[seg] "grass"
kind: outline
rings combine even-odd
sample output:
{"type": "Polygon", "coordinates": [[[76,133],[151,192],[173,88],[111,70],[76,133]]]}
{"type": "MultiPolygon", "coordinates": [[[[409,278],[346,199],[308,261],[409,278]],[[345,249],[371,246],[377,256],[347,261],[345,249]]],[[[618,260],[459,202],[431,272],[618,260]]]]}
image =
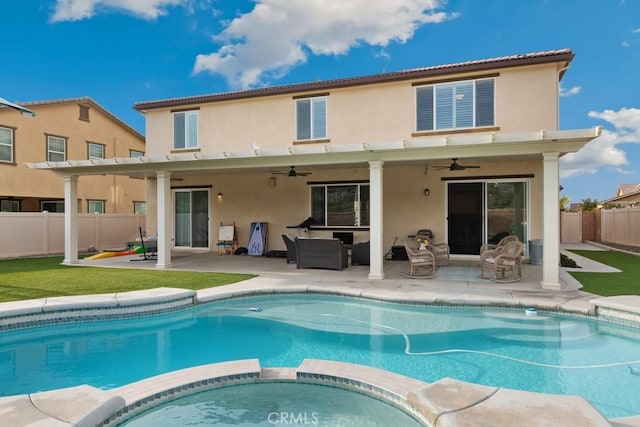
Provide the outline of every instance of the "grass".
{"type": "Polygon", "coordinates": [[[70,266],[61,265],[63,257],[43,257],[0,260],[0,302],[39,298],[62,296],[113,293],[164,287],[173,287],[196,290],[229,284],[255,277],[249,274],[239,274],[129,269],[119,269],[70,266]]]}
{"type": "Polygon", "coordinates": [[[583,286],[582,290],[591,293],[603,296],[630,295],[636,295],[640,294],[640,257],[622,252],[612,251],[594,251],[572,250],[570,251],[584,257],[620,269],[621,273],[570,272],[570,274],[580,282],[583,286]]]}

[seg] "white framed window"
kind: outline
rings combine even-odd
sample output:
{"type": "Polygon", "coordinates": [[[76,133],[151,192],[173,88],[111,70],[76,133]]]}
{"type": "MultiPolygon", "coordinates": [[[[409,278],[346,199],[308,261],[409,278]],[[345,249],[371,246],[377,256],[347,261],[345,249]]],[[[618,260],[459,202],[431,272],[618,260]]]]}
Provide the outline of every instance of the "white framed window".
{"type": "Polygon", "coordinates": [[[327,96],[318,97],[299,99],[296,100],[296,119],[297,129],[296,140],[302,140],[327,139],[327,96]]]}
{"type": "Polygon", "coordinates": [[[66,138],[55,136],[47,135],[47,161],[52,161],[57,162],[66,160],[66,138]]]}
{"type": "Polygon", "coordinates": [[[137,214],[146,214],[146,202],[136,201],[133,202],[134,206],[134,213],[137,214]]]}
{"type": "Polygon", "coordinates": [[[430,85],[418,86],[416,90],[416,130],[420,132],[495,126],[495,78],[486,78],[475,80],[442,83],[430,85]]]}
{"type": "Polygon", "coordinates": [[[88,145],[88,158],[89,160],[94,159],[104,159],[105,157],[105,146],[102,144],[89,142],[88,145]]]}
{"type": "Polygon", "coordinates": [[[370,211],[369,182],[364,183],[348,183],[314,184],[310,186],[311,196],[311,215],[314,219],[314,226],[323,227],[369,227],[370,223],[370,211]]]}
{"type": "Polygon", "coordinates": [[[14,131],[12,128],[0,127],[0,162],[14,163],[14,131]]]}
{"type": "Polygon", "coordinates": [[[174,112],[174,143],[173,148],[178,150],[183,149],[198,148],[198,110],[190,110],[192,111],[174,112]]]}
{"type": "Polygon", "coordinates": [[[145,153],[141,151],[137,150],[134,150],[130,149],[130,157],[132,158],[143,157],[145,153]]]}
{"type": "Polygon", "coordinates": [[[88,200],[88,213],[105,213],[105,202],[102,200],[88,200]]]}

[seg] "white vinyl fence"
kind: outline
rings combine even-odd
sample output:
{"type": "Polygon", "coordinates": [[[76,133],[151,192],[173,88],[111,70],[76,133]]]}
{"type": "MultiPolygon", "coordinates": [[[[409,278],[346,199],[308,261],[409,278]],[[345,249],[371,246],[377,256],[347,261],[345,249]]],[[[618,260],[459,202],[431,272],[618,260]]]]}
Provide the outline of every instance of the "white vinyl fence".
{"type": "MultiPolygon", "coordinates": [[[[64,213],[20,213],[0,212],[0,258],[60,254],[64,253],[64,213]]],[[[127,241],[133,240],[138,234],[138,227],[145,229],[145,215],[127,214],[78,214],[78,251],[87,251],[91,246],[99,250],[114,248],[125,248],[127,241]]]]}

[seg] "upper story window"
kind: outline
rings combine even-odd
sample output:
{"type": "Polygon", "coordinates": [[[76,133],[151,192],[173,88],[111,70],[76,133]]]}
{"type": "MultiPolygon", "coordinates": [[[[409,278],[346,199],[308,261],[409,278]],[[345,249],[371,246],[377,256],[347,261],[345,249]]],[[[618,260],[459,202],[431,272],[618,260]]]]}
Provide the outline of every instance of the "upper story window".
{"type": "Polygon", "coordinates": [[[47,161],[52,161],[57,162],[66,160],[66,138],[55,136],[47,135],[47,161]]]}
{"type": "Polygon", "coordinates": [[[64,201],[41,201],[41,211],[44,211],[56,213],[63,213],[65,210],[65,206],[64,201]]]}
{"type": "Polygon", "coordinates": [[[134,213],[137,214],[146,214],[146,202],[136,201],[133,202],[134,206],[134,213]]]}
{"type": "Polygon", "coordinates": [[[134,150],[130,149],[130,157],[133,158],[142,157],[144,156],[144,152],[138,150],[134,150]]]}
{"type": "Polygon", "coordinates": [[[20,212],[20,200],[12,199],[1,199],[0,202],[0,212],[20,212]]]}
{"type": "Polygon", "coordinates": [[[79,105],[79,119],[85,121],[89,121],[89,107],[85,105],[79,105]]]}
{"type": "Polygon", "coordinates": [[[339,184],[315,184],[311,186],[311,215],[315,221],[314,226],[337,227],[368,227],[370,224],[370,210],[369,183],[341,183],[339,184]]]}
{"type": "Polygon", "coordinates": [[[191,111],[174,112],[174,140],[173,149],[183,149],[198,148],[198,110],[189,110],[191,111]]]}
{"type": "Polygon", "coordinates": [[[327,138],[327,96],[320,96],[311,98],[299,99],[296,100],[296,110],[297,116],[296,120],[297,126],[296,140],[306,140],[323,139],[327,138]]]}
{"type": "Polygon", "coordinates": [[[104,159],[105,157],[105,146],[102,144],[88,142],[88,158],[89,160],[94,159],[104,159]]]}
{"type": "Polygon", "coordinates": [[[488,78],[468,81],[450,82],[430,85],[418,86],[416,92],[416,115],[417,131],[434,131],[495,126],[494,95],[495,78],[488,78]]]}
{"type": "Polygon", "coordinates": [[[102,200],[88,200],[88,213],[105,213],[105,202],[102,200]]]}
{"type": "Polygon", "coordinates": [[[0,162],[14,163],[14,130],[10,128],[0,127],[0,162]]]}

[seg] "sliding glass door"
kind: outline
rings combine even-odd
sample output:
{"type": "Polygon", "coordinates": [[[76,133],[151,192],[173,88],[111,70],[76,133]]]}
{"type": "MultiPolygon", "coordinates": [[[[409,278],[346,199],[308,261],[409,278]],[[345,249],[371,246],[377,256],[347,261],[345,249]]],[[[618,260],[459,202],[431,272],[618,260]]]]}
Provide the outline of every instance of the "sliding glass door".
{"type": "Polygon", "coordinates": [[[174,246],[186,248],[209,248],[209,190],[195,190],[183,189],[174,191],[174,246]]]}
{"type": "Polygon", "coordinates": [[[529,210],[528,201],[528,180],[524,179],[504,180],[491,180],[447,183],[448,241],[452,254],[469,255],[478,255],[482,243],[496,243],[503,237],[510,234],[516,234],[522,242],[527,242],[529,210]]]}

